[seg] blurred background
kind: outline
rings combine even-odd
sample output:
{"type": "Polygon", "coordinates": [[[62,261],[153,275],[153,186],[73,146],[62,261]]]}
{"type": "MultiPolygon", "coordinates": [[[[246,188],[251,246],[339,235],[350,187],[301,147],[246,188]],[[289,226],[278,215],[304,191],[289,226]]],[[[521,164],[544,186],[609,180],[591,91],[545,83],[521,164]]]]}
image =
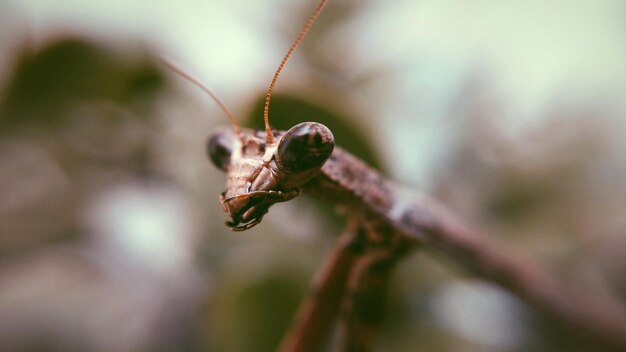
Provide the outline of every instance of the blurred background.
{"type": "MultiPolygon", "coordinates": [[[[149,1],[5,0],[0,3],[0,351],[273,351],[288,325],[312,275],[344,225],[331,206],[302,198],[274,206],[261,225],[243,233],[230,233],[218,200],[226,179],[205,157],[204,142],[211,130],[228,124],[224,114],[200,91],[162,67],[157,60],[164,56],[194,73],[225,101],[246,126],[261,126],[261,101],[277,65],[314,5],[313,1],[266,0],[262,1],[149,1]]],[[[626,299],[626,138],[626,3],[620,0],[482,1],[379,1],[333,0],[281,75],[270,111],[273,126],[284,129],[304,120],[322,121],[334,131],[337,142],[400,183],[432,195],[515,251],[539,260],[563,278],[574,280],[602,294],[626,299]]],[[[379,345],[380,351],[582,351],[576,340],[512,296],[491,285],[468,278],[442,258],[420,253],[403,262],[394,276],[386,319],[379,345]]]]}

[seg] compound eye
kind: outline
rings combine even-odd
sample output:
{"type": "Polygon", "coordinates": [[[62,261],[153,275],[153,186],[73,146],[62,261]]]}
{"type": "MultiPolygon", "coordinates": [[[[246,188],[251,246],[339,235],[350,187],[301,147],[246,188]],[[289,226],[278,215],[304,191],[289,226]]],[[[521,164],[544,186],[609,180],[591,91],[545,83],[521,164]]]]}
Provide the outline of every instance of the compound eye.
{"type": "Polygon", "coordinates": [[[208,139],[206,148],[208,156],[214,165],[218,168],[224,171],[227,171],[229,165],[232,152],[233,148],[233,143],[232,136],[225,132],[218,132],[211,135],[208,139]]]}
{"type": "Polygon", "coordinates": [[[297,125],[288,130],[282,138],[279,143],[277,152],[276,163],[279,169],[286,173],[297,173],[312,169],[321,167],[330,156],[334,148],[334,137],[331,131],[325,126],[319,123],[311,122],[305,122],[297,125]]]}

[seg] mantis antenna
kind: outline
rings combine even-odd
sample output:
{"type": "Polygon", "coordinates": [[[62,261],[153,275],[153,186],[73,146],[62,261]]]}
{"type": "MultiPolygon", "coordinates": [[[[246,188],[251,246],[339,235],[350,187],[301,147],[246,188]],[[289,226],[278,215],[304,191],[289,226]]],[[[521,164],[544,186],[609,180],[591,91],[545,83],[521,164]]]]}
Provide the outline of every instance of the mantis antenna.
{"type": "Polygon", "coordinates": [[[305,24],[285,55],[277,69],[267,92],[264,110],[264,119],[266,134],[266,140],[267,144],[274,144],[274,136],[269,123],[269,109],[270,99],[277,80],[283,68],[293,52],[314,23],[321,12],[329,0],[320,0],[317,6],[311,14],[305,24]]]}
{"type": "Polygon", "coordinates": [[[173,63],[161,57],[161,62],[168,68],[179,75],[188,80],[194,84],[210,96],[217,104],[227,116],[235,132],[239,136],[241,136],[241,129],[236,120],[235,116],[219,98],[205,85],[192,75],[184,70],[180,67],[173,63]]]}

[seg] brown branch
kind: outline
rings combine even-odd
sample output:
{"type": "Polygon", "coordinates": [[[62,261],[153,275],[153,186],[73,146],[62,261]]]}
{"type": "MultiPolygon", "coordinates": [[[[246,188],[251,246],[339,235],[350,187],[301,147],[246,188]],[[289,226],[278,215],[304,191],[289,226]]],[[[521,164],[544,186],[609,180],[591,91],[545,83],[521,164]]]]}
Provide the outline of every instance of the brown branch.
{"type": "Polygon", "coordinates": [[[358,351],[365,352],[374,350],[375,341],[383,314],[383,308],[386,296],[390,274],[396,258],[392,250],[388,248],[377,248],[369,251],[358,259],[350,273],[341,308],[342,312],[339,328],[339,339],[337,350],[343,352],[358,351]]]}
{"type": "Polygon", "coordinates": [[[328,333],[338,314],[341,301],[351,267],[363,250],[364,233],[353,225],[340,237],[332,250],[326,258],[321,270],[315,276],[312,286],[312,294],[306,298],[300,307],[291,329],[283,340],[278,350],[284,352],[318,351],[327,338],[328,333]]]}
{"type": "Polygon", "coordinates": [[[328,332],[339,314],[337,351],[370,351],[374,349],[375,341],[382,318],[384,305],[390,276],[395,263],[413,248],[413,241],[392,234],[393,230],[389,229],[386,222],[375,222],[353,219],[350,223],[348,230],[340,237],[313,281],[313,294],[306,298],[299,310],[291,329],[279,348],[281,352],[318,351],[327,339],[328,332]]]}
{"type": "Polygon", "coordinates": [[[623,304],[594,293],[587,287],[567,284],[544,268],[516,255],[512,251],[497,244],[495,240],[460,221],[452,214],[432,200],[411,196],[409,191],[397,187],[355,157],[336,147],[333,155],[322,168],[322,174],[305,184],[305,192],[342,206],[351,214],[360,216],[362,220],[386,222],[389,230],[387,234],[398,232],[420,244],[427,249],[434,249],[448,257],[462,269],[483,280],[497,284],[504,288],[590,344],[597,350],[607,351],[611,350],[626,351],[626,309],[623,304]]]}
{"type": "Polygon", "coordinates": [[[575,333],[600,350],[626,350],[626,308],[617,301],[593,294],[589,288],[565,284],[557,277],[530,261],[516,255],[510,250],[499,245],[491,238],[462,223],[454,216],[440,206],[429,200],[420,200],[411,206],[412,211],[406,213],[399,225],[406,234],[419,240],[427,249],[432,248],[443,254],[457,264],[464,270],[479,278],[495,283],[508,290],[547,316],[575,333]]]}

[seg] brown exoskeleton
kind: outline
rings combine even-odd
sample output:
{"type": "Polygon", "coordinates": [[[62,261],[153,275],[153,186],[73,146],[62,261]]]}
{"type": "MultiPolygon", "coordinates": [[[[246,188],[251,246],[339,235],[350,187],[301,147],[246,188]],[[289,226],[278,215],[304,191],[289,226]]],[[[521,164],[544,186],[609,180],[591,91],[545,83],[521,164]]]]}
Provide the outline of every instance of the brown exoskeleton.
{"type": "Polygon", "coordinates": [[[304,122],[293,127],[286,132],[275,133],[275,142],[268,144],[265,133],[248,130],[243,133],[238,134],[228,130],[215,132],[208,140],[207,147],[208,155],[215,165],[227,173],[226,189],[219,197],[225,212],[232,218],[226,224],[236,231],[243,231],[259,223],[272,204],[287,201],[300,194],[300,187],[318,173],[321,167],[330,156],[334,148],[334,138],[330,130],[322,124],[313,122],[304,122]]]}
{"type": "Polygon", "coordinates": [[[197,85],[214,99],[228,117],[233,129],[217,131],[210,136],[207,143],[207,153],[214,165],[227,173],[226,189],[219,197],[224,210],[231,219],[225,223],[235,231],[244,231],[259,223],[272,204],[287,201],[299,195],[301,186],[315,176],[334,150],[334,138],[332,132],[324,125],[314,122],[303,122],[285,132],[273,131],[269,124],[269,103],[276,81],[286,62],[327,3],[327,0],[321,0],[278,67],[267,93],[264,115],[265,132],[244,130],[239,127],[234,116],[220,99],[198,80],[175,65],[164,60],[165,65],[197,85]]]}

